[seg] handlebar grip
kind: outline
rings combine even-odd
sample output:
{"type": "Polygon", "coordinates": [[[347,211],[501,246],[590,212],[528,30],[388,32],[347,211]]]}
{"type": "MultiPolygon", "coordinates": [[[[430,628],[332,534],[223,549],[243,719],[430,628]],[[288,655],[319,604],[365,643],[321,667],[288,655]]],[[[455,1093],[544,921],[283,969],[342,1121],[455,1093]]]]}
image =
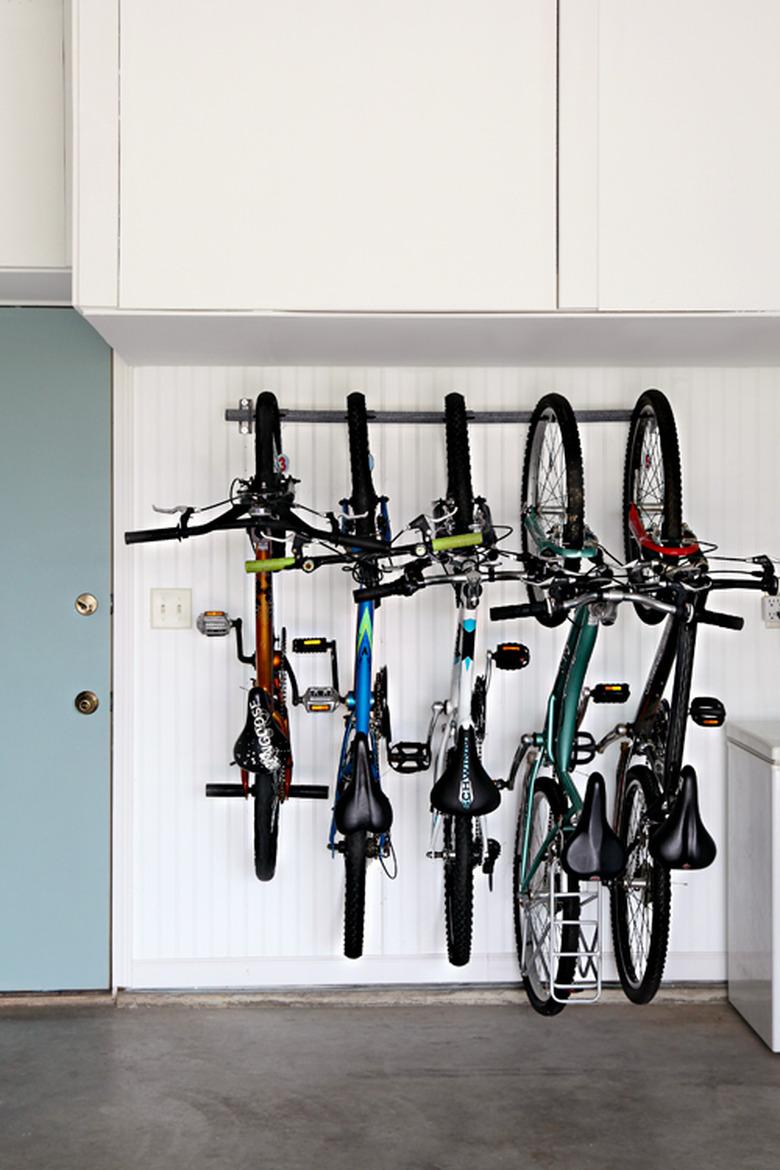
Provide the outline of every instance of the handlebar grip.
{"type": "Polygon", "coordinates": [[[295,565],[296,561],[294,557],[279,557],[245,561],[245,572],[251,574],[275,572],[287,569],[295,565]]]}
{"type": "Polygon", "coordinates": [[[396,595],[405,596],[414,591],[406,580],[402,580],[360,589],[353,591],[353,597],[356,602],[372,601],[396,595]]]}
{"type": "Polygon", "coordinates": [[[147,530],[138,530],[125,532],[124,537],[125,543],[129,545],[137,543],[147,542],[162,541],[174,539],[179,539],[187,535],[186,531],[177,526],[172,528],[162,528],[147,530]]]}
{"type": "Polygon", "coordinates": [[[483,544],[483,532],[477,532],[475,533],[466,533],[443,537],[434,538],[431,543],[433,552],[445,551],[458,548],[478,546],[483,544]]]}
{"type": "Polygon", "coordinates": [[[522,618],[548,614],[549,610],[545,601],[540,601],[516,605],[493,607],[489,611],[491,620],[498,621],[507,619],[522,618]]]}
{"type": "Polygon", "coordinates": [[[740,616],[704,610],[698,614],[698,621],[701,623],[734,630],[741,630],[744,626],[744,619],[740,616]]]}

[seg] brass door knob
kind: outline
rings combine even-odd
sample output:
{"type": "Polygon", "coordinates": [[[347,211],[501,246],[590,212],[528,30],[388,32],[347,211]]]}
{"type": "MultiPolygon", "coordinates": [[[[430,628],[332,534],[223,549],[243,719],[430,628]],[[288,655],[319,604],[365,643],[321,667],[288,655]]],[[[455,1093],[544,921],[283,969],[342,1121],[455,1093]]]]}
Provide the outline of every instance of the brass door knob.
{"type": "Polygon", "coordinates": [[[98,607],[98,602],[96,597],[90,593],[81,593],[76,599],[74,605],[78,614],[82,616],[90,616],[95,613],[98,607]]]}
{"type": "Polygon", "coordinates": [[[91,715],[99,708],[99,700],[95,693],[91,691],[82,691],[75,697],[74,704],[78,712],[84,715],[91,715]]]}

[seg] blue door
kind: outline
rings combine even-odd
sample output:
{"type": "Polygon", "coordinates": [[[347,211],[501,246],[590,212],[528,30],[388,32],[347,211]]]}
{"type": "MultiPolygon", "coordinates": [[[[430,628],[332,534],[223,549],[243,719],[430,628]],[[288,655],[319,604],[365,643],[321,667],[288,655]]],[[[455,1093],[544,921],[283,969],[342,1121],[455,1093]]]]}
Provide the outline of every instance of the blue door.
{"type": "Polygon", "coordinates": [[[0,309],[0,489],[3,535],[0,558],[0,953],[0,990],[51,990],[108,988],[110,981],[110,499],[111,379],[110,349],[72,309],[0,309]],[[92,692],[100,705],[90,715],[77,710],[76,697],[83,692],[92,692]],[[89,599],[76,600],[88,593],[98,602],[94,613],[89,599]]]}

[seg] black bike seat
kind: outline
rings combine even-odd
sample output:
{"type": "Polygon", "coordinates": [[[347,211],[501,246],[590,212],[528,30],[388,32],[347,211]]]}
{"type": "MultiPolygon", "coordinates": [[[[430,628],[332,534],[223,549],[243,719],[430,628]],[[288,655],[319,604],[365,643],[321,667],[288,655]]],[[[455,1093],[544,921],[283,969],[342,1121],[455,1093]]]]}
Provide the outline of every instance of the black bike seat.
{"type": "Polygon", "coordinates": [[[681,769],[679,792],[666,819],[654,829],[650,836],[649,845],[651,855],[668,869],[703,869],[713,863],[717,853],[716,845],[704,825],[699,812],[696,773],[690,765],[681,769]]]}
{"type": "Polygon", "coordinates": [[[234,762],[246,772],[276,772],[285,766],[290,754],[289,739],[273,717],[273,706],[271,697],[261,688],[255,687],[249,690],[246,722],[234,746],[234,762]]]}
{"type": "Polygon", "coordinates": [[[609,825],[606,812],[606,789],[603,776],[597,771],[589,776],[583,806],[576,828],[569,836],[561,857],[562,867],[572,876],[586,880],[595,878],[609,880],[619,876],[626,867],[626,853],[623,844],[609,825]]]}
{"type": "Polygon", "coordinates": [[[393,817],[391,804],[372,773],[368,741],[365,733],[356,733],[351,754],[352,772],[335,806],[335,821],[337,830],[343,834],[364,830],[380,834],[390,830],[393,817]]]}
{"type": "Polygon", "coordinates": [[[465,814],[478,817],[494,811],[500,803],[500,792],[483,767],[478,752],[474,727],[465,728],[461,727],[458,731],[456,742],[449,754],[447,764],[444,771],[431,790],[430,799],[433,808],[446,815],[465,814]]]}

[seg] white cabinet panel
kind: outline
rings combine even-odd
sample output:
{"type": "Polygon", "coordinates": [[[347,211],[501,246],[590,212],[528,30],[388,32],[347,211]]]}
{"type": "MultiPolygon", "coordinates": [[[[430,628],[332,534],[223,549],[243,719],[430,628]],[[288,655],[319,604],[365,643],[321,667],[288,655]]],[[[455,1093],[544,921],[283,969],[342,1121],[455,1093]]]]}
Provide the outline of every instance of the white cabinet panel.
{"type": "Polygon", "coordinates": [[[434,311],[545,310],[555,308],[555,5],[546,0],[431,0],[389,0],[273,3],[269,0],[133,0],[121,9],[121,191],[120,308],[245,310],[434,311]]]}
{"type": "Polygon", "coordinates": [[[610,310],[744,310],[780,308],[780,232],[776,229],[780,197],[780,75],[777,64],[780,47],[780,4],[775,0],[653,0],[599,0],[598,89],[599,308],[610,310]]]}
{"type": "Polygon", "coordinates": [[[0,4],[0,206],[0,270],[61,269],[68,265],[66,219],[63,0],[34,0],[23,3],[6,1],[0,4]]]}

